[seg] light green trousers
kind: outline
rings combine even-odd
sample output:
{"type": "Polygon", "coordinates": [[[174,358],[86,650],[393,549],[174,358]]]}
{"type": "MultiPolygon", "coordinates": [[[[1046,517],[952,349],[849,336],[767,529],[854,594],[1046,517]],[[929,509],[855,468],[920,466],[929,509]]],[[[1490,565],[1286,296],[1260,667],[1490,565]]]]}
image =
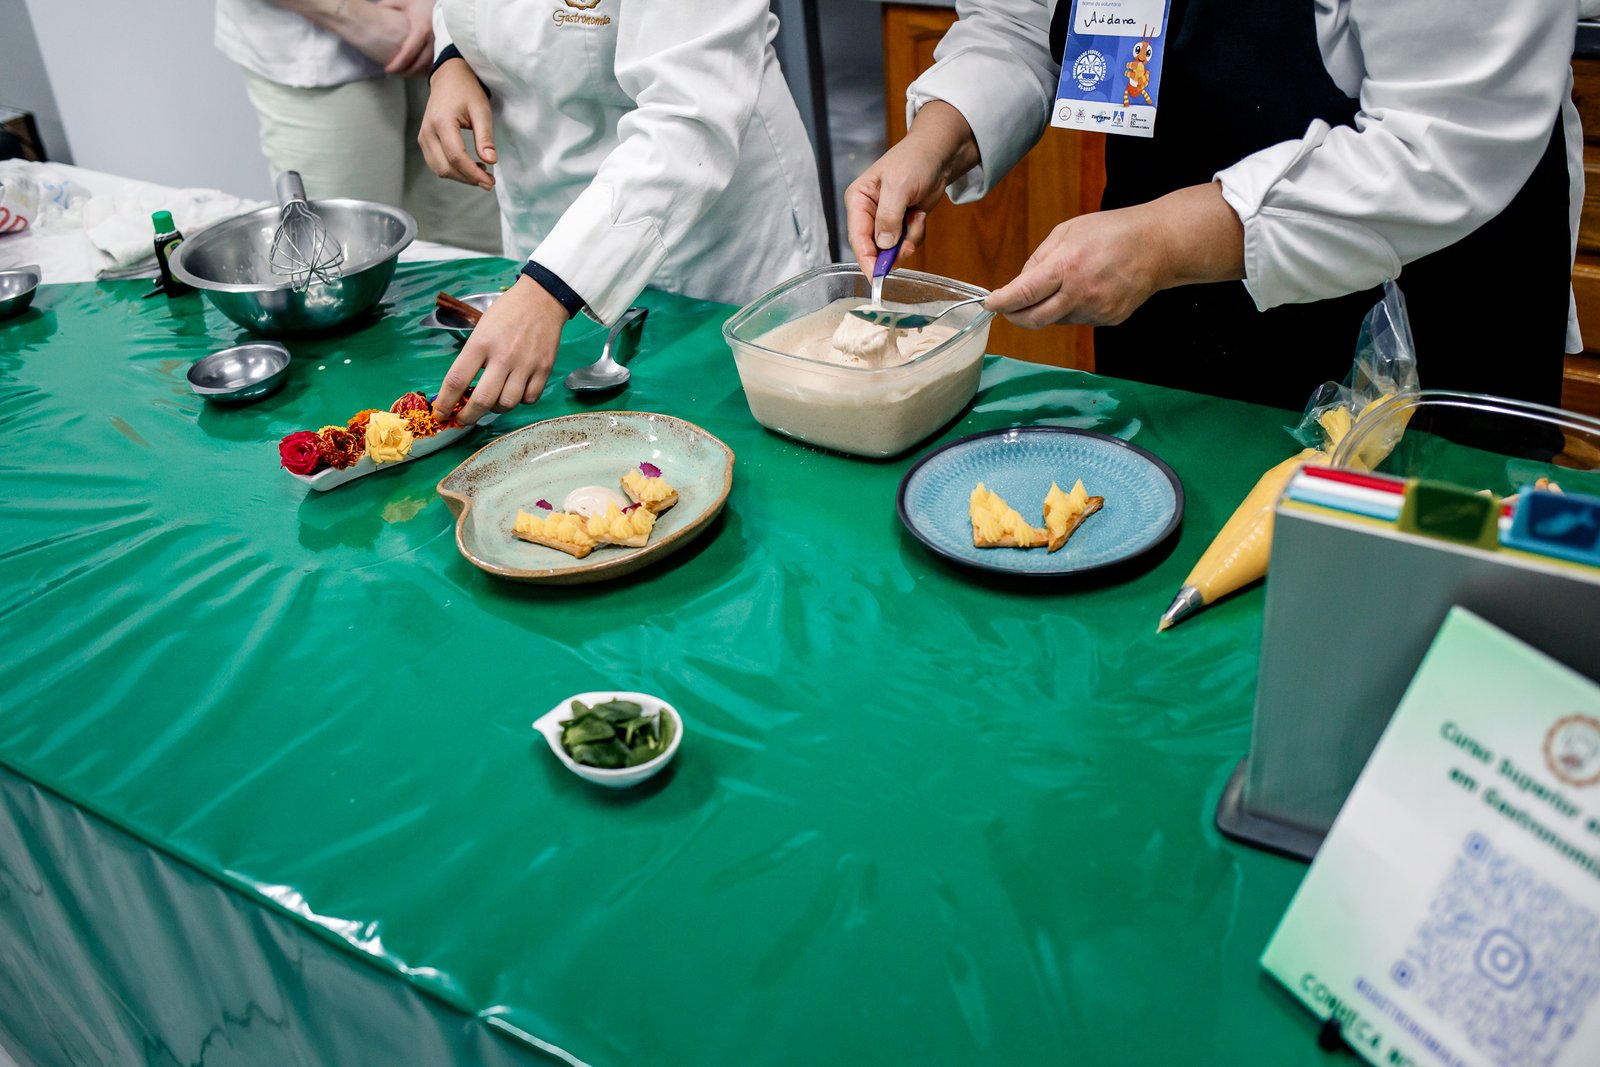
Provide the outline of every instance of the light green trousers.
{"type": "Polygon", "coordinates": [[[417,219],[419,238],[496,255],[501,253],[501,231],[499,210],[494,193],[438,177],[429,170],[416,143],[429,89],[425,75],[409,79],[378,77],[327,88],[287,87],[245,70],[247,91],[260,119],[262,149],[274,175],[288,169],[299,171],[310,199],[345,197],[376,201],[403,208],[417,219]]]}

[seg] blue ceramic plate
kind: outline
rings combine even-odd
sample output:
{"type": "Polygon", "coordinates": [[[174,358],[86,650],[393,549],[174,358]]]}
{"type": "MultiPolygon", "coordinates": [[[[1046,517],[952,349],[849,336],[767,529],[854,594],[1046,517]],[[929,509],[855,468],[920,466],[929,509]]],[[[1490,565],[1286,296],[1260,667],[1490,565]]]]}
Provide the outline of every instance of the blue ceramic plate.
{"type": "Polygon", "coordinates": [[[898,513],[906,528],[933,551],[957,563],[995,572],[1040,576],[1079,574],[1127,561],[1160,544],[1179,524],[1185,504],[1181,484],[1169,466],[1146,450],[1109,435],[1068,428],[1032,426],[981,433],[957,440],[924,456],[906,473],[898,492],[898,513]],[[1101,510],[1087,518],[1061,550],[974,547],[968,500],[978,481],[1001,496],[1029,522],[1042,527],[1043,500],[1053,480],[1068,492],[1079,477],[1090,495],[1106,498],[1101,510]]]}

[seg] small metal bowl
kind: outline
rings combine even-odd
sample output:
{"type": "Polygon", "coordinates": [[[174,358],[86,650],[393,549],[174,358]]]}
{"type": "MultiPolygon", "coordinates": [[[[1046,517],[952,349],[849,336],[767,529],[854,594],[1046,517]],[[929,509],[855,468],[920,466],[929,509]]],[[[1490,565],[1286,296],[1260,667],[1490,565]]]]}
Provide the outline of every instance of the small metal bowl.
{"type": "MultiPolygon", "coordinates": [[[[425,328],[445,330],[464,343],[472,331],[472,325],[458,314],[450,310],[436,307],[421,319],[420,324],[425,328]]],[[[484,313],[502,293],[498,291],[474,294],[461,298],[463,302],[484,313]]]]}
{"type": "Polygon", "coordinates": [[[243,403],[261,399],[274,393],[285,384],[291,357],[286,347],[276,342],[251,342],[222,350],[197,360],[188,370],[187,377],[192,391],[209,401],[221,403],[243,403]]]}
{"type": "Polygon", "coordinates": [[[35,264],[22,267],[0,271],[0,320],[22,314],[30,305],[42,278],[41,268],[35,264]]]}

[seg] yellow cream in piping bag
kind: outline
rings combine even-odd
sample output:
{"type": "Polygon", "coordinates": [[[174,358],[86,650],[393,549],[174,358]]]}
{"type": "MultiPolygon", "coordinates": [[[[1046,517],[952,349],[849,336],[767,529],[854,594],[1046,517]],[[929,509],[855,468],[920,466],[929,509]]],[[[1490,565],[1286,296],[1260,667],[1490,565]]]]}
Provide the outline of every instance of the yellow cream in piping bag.
{"type": "MultiPolygon", "coordinates": [[[[1309,447],[1269,469],[1232,514],[1192,570],[1175,599],[1160,618],[1158,633],[1203,607],[1265,576],[1268,568],[1276,503],[1295,473],[1304,465],[1329,465],[1332,453],[1354,423],[1347,409],[1338,406],[1325,412],[1318,418],[1329,439],[1323,449],[1309,447]]],[[[1382,462],[1397,443],[1404,426],[1403,420],[1394,432],[1375,436],[1363,445],[1350,467],[1369,471],[1382,462]]],[[[1366,404],[1357,420],[1391,397],[1387,393],[1366,404]]]]}

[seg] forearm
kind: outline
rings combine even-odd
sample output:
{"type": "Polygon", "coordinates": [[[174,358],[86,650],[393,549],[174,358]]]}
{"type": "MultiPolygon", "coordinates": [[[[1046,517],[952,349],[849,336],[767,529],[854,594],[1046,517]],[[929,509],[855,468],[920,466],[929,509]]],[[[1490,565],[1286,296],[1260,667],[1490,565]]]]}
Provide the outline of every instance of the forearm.
{"type": "Polygon", "coordinates": [[[369,0],[268,0],[277,6],[302,16],[321,28],[329,30],[344,38],[360,27],[365,16],[369,15],[371,6],[369,0]]]}
{"type": "Polygon", "coordinates": [[[970,125],[956,108],[941,100],[932,100],[919,109],[907,136],[915,139],[936,158],[944,161],[941,185],[948,186],[961,176],[979,165],[981,161],[979,146],[970,125]]]}
{"type": "Polygon", "coordinates": [[[1159,266],[1154,280],[1156,290],[1182,285],[1240,280],[1245,277],[1244,254],[1244,230],[1239,218],[1223,197],[1220,183],[1214,181],[1206,184],[1184,187],[1150,202],[1139,209],[1146,214],[1146,227],[1153,245],[1154,260],[1159,266]]]}

